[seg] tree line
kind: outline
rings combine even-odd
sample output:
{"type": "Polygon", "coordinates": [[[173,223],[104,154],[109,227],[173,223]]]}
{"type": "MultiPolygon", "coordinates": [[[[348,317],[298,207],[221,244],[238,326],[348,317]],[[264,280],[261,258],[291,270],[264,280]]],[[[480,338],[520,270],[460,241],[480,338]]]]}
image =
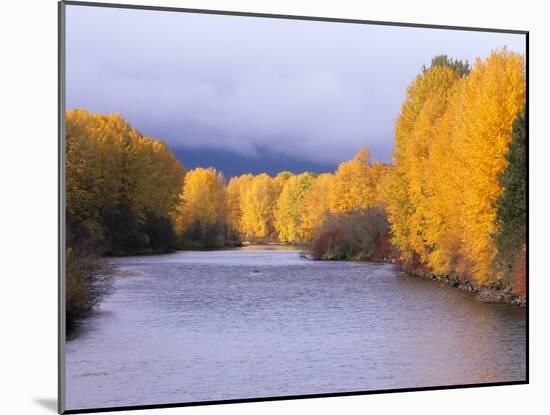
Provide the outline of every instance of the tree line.
{"type": "Polygon", "coordinates": [[[222,173],[213,168],[196,168],[186,174],[179,208],[174,217],[176,233],[181,236],[181,245],[189,247],[220,247],[226,245],[239,245],[242,241],[255,242],[273,242],[297,244],[308,244],[316,237],[329,215],[337,215],[382,205],[385,184],[389,176],[390,166],[378,162],[370,163],[368,151],[362,147],[352,160],[340,164],[335,173],[316,174],[308,172],[297,174],[285,171],[273,177],[263,173],[258,175],[246,174],[225,180],[222,173]]]}
{"type": "Polygon", "coordinates": [[[464,65],[437,59],[431,67],[422,71],[408,87],[406,97],[396,122],[393,173],[387,201],[387,209],[392,232],[392,242],[398,248],[401,259],[410,267],[424,267],[436,274],[454,273],[480,284],[499,284],[518,285],[514,280],[514,269],[525,250],[526,196],[525,124],[524,111],[526,88],[524,57],[505,48],[492,52],[485,60],[477,59],[472,68],[464,71],[464,65]]]}
{"type": "Polygon", "coordinates": [[[353,159],[341,163],[334,172],[318,174],[308,172],[297,174],[285,171],[274,176],[246,174],[228,179],[213,167],[186,170],[162,141],[143,136],[119,115],[92,114],[84,110],[68,111],[66,121],[67,315],[77,318],[90,310],[109,291],[101,276],[108,275],[99,258],[105,255],[125,255],[168,252],[177,249],[237,246],[245,242],[275,242],[304,245],[316,259],[397,260],[406,270],[423,269],[435,274],[455,274],[480,284],[503,284],[522,292],[524,285],[526,238],[526,193],[525,66],[523,57],[504,49],[493,51],[485,60],[477,59],[474,65],[442,56],[435,57],[429,67],[424,66],[409,86],[395,125],[393,164],[373,163],[366,148],[360,148],[353,159]]]}
{"type": "Polygon", "coordinates": [[[513,287],[520,292],[524,291],[526,236],[526,141],[524,110],[526,87],[524,57],[504,48],[492,52],[485,60],[477,59],[472,68],[468,63],[442,56],[435,57],[429,67],[425,66],[408,87],[395,127],[393,161],[391,166],[369,161],[368,149],[361,148],[352,160],[341,163],[335,172],[322,174],[281,172],[273,178],[265,174],[234,177],[226,185],[221,174],[212,169],[199,169],[189,172],[186,177],[180,214],[180,230],[191,229],[188,239],[210,245],[214,239],[205,237],[215,222],[218,226],[217,245],[233,241],[274,241],[308,245],[315,258],[380,260],[392,257],[408,270],[423,269],[438,275],[454,274],[483,286],[494,284],[513,287]],[[197,199],[209,196],[191,192],[191,188],[212,189],[195,183],[209,176],[219,178],[208,182],[218,184],[210,200],[219,200],[217,214],[201,209],[204,204],[197,199]]]}

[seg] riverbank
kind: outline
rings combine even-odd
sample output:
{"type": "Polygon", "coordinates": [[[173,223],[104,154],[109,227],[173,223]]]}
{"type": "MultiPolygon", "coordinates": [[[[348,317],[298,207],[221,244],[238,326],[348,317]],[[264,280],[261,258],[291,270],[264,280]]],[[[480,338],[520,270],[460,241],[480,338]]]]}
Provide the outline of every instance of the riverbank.
{"type": "Polygon", "coordinates": [[[402,270],[407,274],[445,284],[454,288],[474,294],[478,300],[488,303],[503,303],[512,304],[524,307],[526,306],[526,296],[521,296],[516,293],[509,287],[502,286],[501,284],[494,284],[485,286],[479,285],[467,280],[461,279],[457,274],[441,275],[436,275],[424,270],[402,270]]]}
{"type": "MultiPolygon", "coordinates": [[[[425,269],[408,269],[398,264],[395,259],[387,258],[380,261],[370,261],[377,263],[390,263],[398,265],[403,272],[412,276],[434,281],[464,291],[474,294],[478,300],[488,303],[503,303],[517,305],[522,307],[526,307],[526,296],[521,296],[514,292],[510,287],[506,287],[501,284],[493,284],[484,286],[476,284],[474,282],[462,279],[457,274],[441,275],[436,275],[425,269]]],[[[328,260],[314,258],[310,252],[302,251],[299,254],[302,258],[314,261],[336,261],[333,259],[328,260]]],[[[363,261],[349,261],[352,262],[365,262],[363,261]]]]}

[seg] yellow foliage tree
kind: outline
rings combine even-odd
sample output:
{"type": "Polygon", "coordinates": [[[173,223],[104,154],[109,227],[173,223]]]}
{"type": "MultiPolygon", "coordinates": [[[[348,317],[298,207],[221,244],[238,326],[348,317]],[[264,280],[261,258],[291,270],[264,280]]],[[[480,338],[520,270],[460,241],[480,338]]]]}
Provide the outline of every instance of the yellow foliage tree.
{"type": "Polygon", "coordinates": [[[492,237],[496,230],[496,201],[503,191],[498,177],[507,164],[505,156],[511,139],[512,127],[515,118],[524,107],[526,86],[524,60],[522,56],[503,49],[491,53],[485,61],[477,60],[467,80],[464,92],[463,122],[460,134],[462,144],[460,149],[464,166],[464,221],[465,225],[464,254],[474,263],[474,275],[477,281],[484,283],[495,278],[492,268],[496,250],[492,237]]]}
{"type": "Polygon", "coordinates": [[[244,231],[247,236],[256,240],[263,240],[272,236],[274,232],[274,208],[277,198],[277,190],[273,178],[264,173],[254,177],[250,184],[243,199],[242,210],[242,222],[244,231]]]}
{"type": "Polygon", "coordinates": [[[388,207],[394,242],[407,260],[416,259],[437,273],[443,274],[453,272],[472,277],[478,283],[485,284],[500,279],[494,270],[495,246],[492,238],[496,230],[496,202],[502,191],[499,176],[506,166],[505,154],[508,150],[514,120],[523,107],[525,100],[525,77],[523,57],[503,49],[491,53],[485,61],[478,59],[470,73],[462,78],[446,65],[433,67],[421,73],[408,88],[406,98],[396,123],[394,159],[395,166],[390,175],[388,207]]]}
{"type": "Polygon", "coordinates": [[[228,216],[228,225],[231,231],[231,232],[235,232],[240,233],[241,227],[241,220],[242,214],[240,206],[240,191],[241,193],[240,178],[238,177],[232,177],[228,182],[226,189],[227,202],[228,216]]]}
{"type": "Polygon", "coordinates": [[[252,174],[244,174],[237,178],[238,182],[239,196],[239,222],[238,229],[243,237],[247,238],[253,235],[247,235],[247,222],[244,218],[244,213],[247,208],[247,196],[252,184],[254,177],[252,174]]]}
{"type": "Polygon", "coordinates": [[[371,166],[370,172],[371,180],[374,185],[371,202],[371,206],[376,206],[385,207],[387,203],[389,195],[389,186],[391,178],[391,172],[392,166],[379,162],[374,162],[371,166]]]}
{"type": "Polygon", "coordinates": [[[437,125],[444,114],[452,88],[460,76],[448,66],[435,66],[419,75],[407,89],[407,95],[396,123],[394,157],[395,166],[389,193],[388,204],[389,219],[392,225],[393,242],[401,251],[403,258],[410,261],[416,253],[422,262],[426,262],[429,251],[425,238],[427,224],[425,216],[428,208],[423,203],[429,191],[427,187],[428,174],[426,162],[430,152],[430,146],[436,133],[437,125]]]}
{"type": "Polygon", "coordinates": [[[293,176],[292,172],[287,171],[283,171],[281,172],[280,172],[275,176],[273,180],[277,197],[279,196],[286,182],[289,178],[293,176]]]}
{"type": "Polygon", "coordinates": [[[451,93],[452,98],[449,102],[445,113],[438,124],[436,134],[434,135],[426,165],[426,185],[429,190],[426,197],[424,215],[426,219],[427,226],[423,235],[426,243],[431,249],[428,255],[428,263],[437,274],[448,274],[452,272],[458,272],[463,273],[467,266],[465,259],[461,254],[464,234],[463,211],[464,206],[463,193],[464,160],[461,152],[461,142],[460,133],[462,129],[464,106],[463,93],[467,78],[463,78],[456,82],[451,93]]]}
{"type": "Polygon", "coordinates": [[[228,214],[223,174],[212,168],[197,168],[190,171],[186,174],[181,198],[182,202],[177,217],[177,230],[188,238],[205,246],[214,246],[223,245],[226,237],[226,226],[228,214]]]}
{"type": "Polygon", "coordinates": [[[300,206],[304,197],[314,180],[315,176],[310,173],[304,173],[289,178],[286,182],[276,204],[275,213],[275,227],[280,241],[293,243],[302,241],[304,236],[301,232],[302,217],[301,216],[300,206]]]}
{"type": "Polygon", "coordinates": [[[315,233],[324,223],[326,217],[330,209],[329,202],[329,196],[331,188],[331,183],[334,177],[332,174],[326,173],[317,176],[303,197],[299,207],[299,211],[301,219],[299,230],[299,234],[303,240],[308,241],[312,239],[315,233]]]}
{"type": "Polygon", "coordinates": [[[334,176],[329,197],[331,211],[336,212],[347,212],[360,209],[365,209],[372,205],[375,199],[375,183],[371,174],[369,163],[369,154],[367,148],[360,148],[352,160],[340,164],[334,176]]]}
{"type": "Polygon", "coordinates": [[[110,252],[125,253],[148,249],[161,250],[165,248],[154,245],[162,241],[152,239],[149,231],[154,222],[161,221],[165,227],[171,227],[170,218],[178,203],[185,169],[162,141],[143,136],[118,114],[93,114],[83,110],[73,110],[66,113],[66,191],[67,223],[74,236],[83,238],[90,237],[101,240],[110,252]]]}

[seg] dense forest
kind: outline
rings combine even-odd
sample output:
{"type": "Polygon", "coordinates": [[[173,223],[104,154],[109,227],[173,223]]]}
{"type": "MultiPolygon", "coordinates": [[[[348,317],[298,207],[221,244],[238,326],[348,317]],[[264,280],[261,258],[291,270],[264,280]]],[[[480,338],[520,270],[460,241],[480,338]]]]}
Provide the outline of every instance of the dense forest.
{"type": "Polygon", "coordinates": [[[66,210],[67,232],[67,321],[84,316],[109,290],[103,256],[160,253],[180,249],[238,246],[244,242],[285,243],[303,246],[315,259],[393,260],[408,270],[422,269],[437,275],[455,274],[478,285],[498,284],[516,290],[521,296],[524,292],[526,236],[526,137],[524,108],[526,88],[524,57],[503,49],[491,53],[485,60],[478,59],[471,68],[468,63],[437,56],[409,85],[395,126],[393,164],[385,164],[371,160],[368,149],[360,148],[353,159],[340,163],[335,172],[322,174],[281,172],[274,177],[264,174],[226,178],[213,167],[186,170],[162,141],[142,136],[119,115],[99,115],[76,109],[67,113],[66,210]]]}

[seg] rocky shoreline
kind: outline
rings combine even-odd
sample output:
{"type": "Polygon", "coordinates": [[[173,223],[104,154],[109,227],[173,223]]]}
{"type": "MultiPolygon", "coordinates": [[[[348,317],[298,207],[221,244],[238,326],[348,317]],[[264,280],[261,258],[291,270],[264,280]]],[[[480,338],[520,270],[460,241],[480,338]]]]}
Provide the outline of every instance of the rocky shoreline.
{"type": "MultiPolygon", "coordinates": [[[[478,300],[487,303],[505,303],[526,307],[526,296],[521,296],[514,292],[510,287],[506,287],[501,284],[494,284],[485,286],[481,286],[470,281],[460,278],[457,274],[441,275],[435,275],[427,270],[421,269],[414,270],[400,267],[403,272],[412,276],[435,281],[463,291],[469,292],[475,295],[478,300]]],[[[301,251],[299,254],[302,258],[310,260],[316,260],[308,251],[301,251]]],[[[392,258],[385,258],[380,263],[389,263],[400,266],[392,258]]]]}
{"type": "Polygon", "coordinates": [[[526,296],[521,296],[514,292],[509,287],[505,287],[500,284],[496,284],[485,286],[481,286],[469,281],[461,279],[458,275],[454,274],[444,275],[435,275],[425,270],[407,270],[403,269],[403,272],[414,276],[439,282],[464,291],[473,293],[479,301],[490,303],[503,303],[512,304],[524,307],[526,306],[526,296]]]}

